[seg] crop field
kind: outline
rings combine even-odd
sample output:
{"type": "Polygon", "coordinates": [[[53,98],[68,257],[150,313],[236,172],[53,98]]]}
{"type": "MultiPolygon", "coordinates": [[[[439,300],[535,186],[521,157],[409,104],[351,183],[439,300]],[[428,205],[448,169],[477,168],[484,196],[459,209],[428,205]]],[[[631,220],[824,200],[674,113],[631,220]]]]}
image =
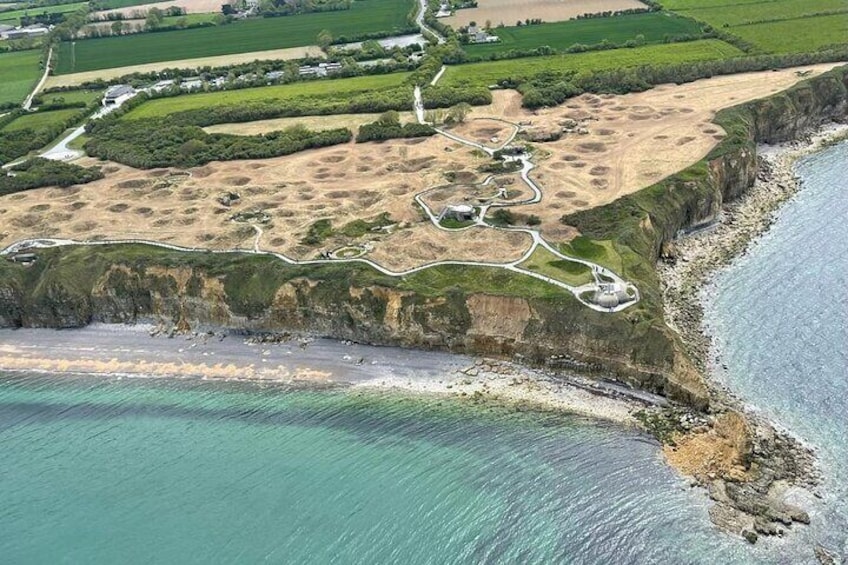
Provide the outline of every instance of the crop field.
{"type": "Polygon", "coordinates": [[[152,3],[149,0],[98,0],[97,4],[101,10],[107,10],[138,6],[152,3]]]}
{"type": "Polygon", "coordinates": [[[28,50],[0,54],[0,104],[21,102],[34,86],[42,72],[39,68],[42,54],[40,50],[28,50]]]}
{"type": "Polygon", "coordinates": [[[86,7],[88,2],[76,2],[78,3],[65,4],[14,10],[12,11],[0,12],[0,24],[13,25],[19,25],[21,17],[27,15],[33,16],[44,13],[64,13],[73,12],[86,7]]]}
{"type": "Polygon", "coordinates": [[[665,0],[664,6],[679,13],[702,21],[736,36],[754,45],[764,52],[783,53],[813,51],[829,45],[848,43],[848,3],[844,0],[772,0],[767,2],[751,0],[720,0],[717,4],[704,0],[665,0]]]}
{"type": "Polygon", "coordinates": [[[38,130],[50,127],[54,125],[63,123],[70,118],[80,112],[79,108],[66,109],[25,114],[17,118],[3,128],[3,131],[12,131],[24,129],[38,130]]]}
{"type": "Polygon", "coordinates": [[[300,96],[335,94],[369,91],[400,86],[410,73],[394,73],[386,75],[377,75],[330,80],[321,80],[282,85],[215,92],[184,95],[168,98],[161,98],[146,102],[127,113],[123,118],[136,119],[166,116],[175,112],[263,100],[276,100],[300,96]]]}
{"type": "Polygon", "coordinates": [[[848,13],[839,14],[734,27],[729,30],[733,34],[757,46],[768,53],[788,53],[813,51],[829,46],[840,44],[848,44],[848,13]]]}
{"type": "Polygon", "coordinates": [[[222,26],[94,39],[60,43],[55,74],[63,74],[157,62],[314,45],[319,31],[329,30],[335,38],[373,32],[387,32],[405,27],[412,4],[410,0],[357,0],[348,11],[314,13],[284,17],[245,20],[222,26]]]}
{"type": "Polygon", "coordinates": [[[744,55],[742,51],[722,41],[712,39],[672,44],[651,45],[634,48],[627,48],[574,54],[558,55],[476,63],[448,67],[440,85],[452,86],[469,85],[491,85],[505,79],[512,78],[520,81],[544,72],[583,71],[594,71],[648,65],[660,65],[721,59],[744,55]]]}
{"type": "Polygon", "coordinates": [[[528,26],[497,28],[491,32],[501,38],[499,42],[491,44],[468,45],[464,48],[470,56],[485,55],[512,50],[527,50],[546,45],[558,50],[563,50],[575,44],[593,45],[606,40],[613,43],[620,44],[642,35],[646,43],[659,43],[669,36],[701,35],[701,25],[693,20],[667,13],[658,13],[654,12],[613,17],[577,20],[528,26]]]}

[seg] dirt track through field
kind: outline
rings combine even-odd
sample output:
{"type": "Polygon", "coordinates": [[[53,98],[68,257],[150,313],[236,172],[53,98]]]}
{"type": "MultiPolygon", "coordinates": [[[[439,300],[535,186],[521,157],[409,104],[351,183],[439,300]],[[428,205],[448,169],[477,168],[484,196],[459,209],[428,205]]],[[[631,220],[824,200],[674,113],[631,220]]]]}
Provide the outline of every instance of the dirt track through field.
{"type": "MultiPolygon", "coordinates": [[[[269,222],[262,224],[261,249],[281,252],[294,259],[312,259],[345,245],[365,245],[370,258],[391,269],[401,270],[440,260],[508,261],[518,259],[531,243],[527,235],[482,228],[453,233],[436,230],[413,200],[415,195],[434,187],[449,187],[428,196],[434,210],[448,202],[470,204],[490,191],[476,188],[487,176],[478,169],[492,161],[479,151],[437,135],[431,138],[336,146],[268,160],[216,162],[184,172],[172,170],[142,171],[114,164],[105,164],[106,179],[78,187],[32,190],[0,198],[0,248],[30,237],[64,237],[76,239],[150,239],[185,246],[218,249],[252,247],[256,233],[251,221],[233,221],[239,212],[262,212],[269,222]],[[388,231],[371,231],[359,236],[335,235],[317,245],[301,243],[315,220],[329,218],[336,229],[356,220],[373,220],[387,212],[395,225],[388,231]],[[217,200],[228,192],[239,193],[240,200],[228,208],[217,200]]],[[[701,159],[725,134],[711,120],[717,110],[771,94],[803,80],[794,69],[778,71],[718,77],[678,86],[664,85],[646,92],[621,96],[583,95],[555,108],[533,112],[520,108],[520,95],[513,91],[496,91],[493,105],[473,109],[470,122],[462,126],[465,134],[485,136],[498,132],[495,121],[472,118],[496,118],[522,124],[529,135],[561,133],[558,141],[534,141],[536,168],[530,174],[544,193],[541,203],[514,208],[515,213],[540,216],[542,236],[551,243],[570,240],[577,232],[559,221],[564,214],[603,205],[655,182],[701,159]]],[[[829,64],[803,68],[816,74],[837,65],[829,64]]],[[[507,189],[516,184],[507,174],[499,178],[507,189]]],[[[98,164],[90,158],[80,164],[98,164]]]]}
{"type": "Polygon", "coordinates": [[[506,26],[515,26],[517,21],[523,21],[527,19],[540,19],[544,22],[554,22],[572,19],[580,15],[610,11],[645,8],[646,6],[637,0],[478,0],[478,7],[458,10],[451,17],[440,19],[440,21],[455,28],[468,25],[472,20],[482,26],[489,20],[494,27],[502,24],[506,26]]]}
{"type": "Polygon", "coordinates": [[[125,67],[121,67],[54,76],[50,76],[45,87],[75,86],[98,79],[109,80],[134,73],[147,73],[176,68],[218,67],[252,62],[258,60],[286,60],[301,59],[307,57],[316,57],[323,58],[324,54],[318,46],[300,47],[235,54],[179,60],[166,61],[125,67]]]}

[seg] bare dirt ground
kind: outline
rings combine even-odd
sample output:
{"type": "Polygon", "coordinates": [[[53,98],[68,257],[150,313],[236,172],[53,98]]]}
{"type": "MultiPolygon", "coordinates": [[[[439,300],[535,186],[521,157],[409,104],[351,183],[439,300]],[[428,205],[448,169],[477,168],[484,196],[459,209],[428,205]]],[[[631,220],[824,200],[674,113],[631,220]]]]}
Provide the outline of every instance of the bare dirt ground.
{"type": "Polygon", "coordinates": [[[455,28],[468,25],[472,20],[481,25],[490,20],[493,27],[502,24],[506,26],[514,26],[518,20],[541,18],[545,22],[554,22],[568,20],[584,14],[642,8],[646,6],[637,0],[479,0],[476,8],[456,10],[455,15],[439,20],[455,28]]]}
{"type": "MultiPolygon", "coordinates": [[[[217,124],[203,129],[210,133],[224,133],[240,135],[257,135],[286,129],[297,125],[301,125],[311,130],[318,131],[337,128],[348,128],[356,133],[361,125],[374,122],[379,118],[381,114],[372,113],[370,114],[357,114],[280,118],[241,123],[233,123],[217,124]]],[[[401,123],[415,122],[415,116],[413,112],[400,112],[401,123]]]]}
{"type": "MultiPolygon", "coordinates": [[[[457,233],[436,230],[413,200],[416,194],[439,187],[423,197],[437,214],[446,203],[470,202],[496,194],[496,185],[479,186],[487,176],[477,169],[491,160],[481,152],[438,135],[430,138],[337,146],[268,160],[216,162],[186,171],[164,170],[142,171],[111,163],[102,164],[107,178],[84,186],[33,190],[0,198],[0,248],[24,238],[43,236],[82,239],[152,239],[185,246],[219,249],[252,248],[257,233],[252,222],[231,219],[240,212],[261,212],[268,215],[259,246],[298,259],[313,259],[346,245],[365,245],[369,257],[396,271],[440,260],[507,261],[519,258],[530,244],[529,236],[478,227],[457,233]],[[316,219],[330,219],[337,230],[355,220],[372,220],[387,212],[395,225],[387,231],[369,232],[359,238],[335,234],[316,246],[301,243],[316,219]],[[240,194],[238,202],[227,208],[217,200],[228,191],[240,194]]],[[[534,141],[536,169],[530,173],[545,193],[540,204],[518,208],[517,213],[540,216],[543,236],[550,242],[568,241],[577,231],[559,221],[564,214],[603,205],[655,182],[701,159],[725,134],[710,121],[717,110],[771,94],[802,80],[793,69],[779,71],[717,77],[679,86],[664,85],[647,92],[620,96],[584,95],[555,108],[533,112],[520,108],[520,95],[513,91],[496,91],[493,105],[473,109],[469,122],[456,129],[469,136],[489,136],[492,132],[478,130],[500,122],[473,118],[495,118],[523,124],[528,133],[569,129],[558,141],[534,141]]],[[[514,202],[530,195],[515,174],[496,177],[514,202]]],[[[802,68],[817,74],[837,65],[827,64],[802,68]]],[[[350,118],[333,116],[334,126],[350,118]]],[[[84,158],[80,164],[96,163],[84,158]]]]}
{"type": "MultiPolygon", "coordinates": [[[[347,244],[367,244],[373,248],[370,256],[388,268],[400,270],[444,259],[495,261],[518,259],[531,243],[529,236],[484,229],[459,237],[435,229],[414,201],[414,194],[447,182],[445,172],[451,171],[470,182],[482,182],[486,177],[475,169],[489,160],[470,149],[440,136],[419,140],[392,141],[381,144],[348,144],[269,160],[216,162],[189,171],[161,170],[144,171],[110,163],[105,165],[106,179],[67,189],[52,188],[23,192],[0,199],[0,248],[27,237],[65,237],[77,239],[151,239],[183,246],[219,249],[252,248],[256,232],[250,223],[231,220],[239,212],[263,211],[271,218],[268,224],[258,224],[262,230],[261,249],[281,252],[295,259],[312,259],[347,244]],[[371,220],[386,212],[397,225],[392,232],[369,233],[360,238],[331,237],[319,245],[305,245],[300,242],[317,219],[330,218],[337,229],[355,220],[371,220]],[[228,209],[216,200],[227,192],[239,193],[240,200],[228,209]]],[[[90,164],[96,161],[88,159],[79,163],[90,164]]]]}
{"type": "MultiPolygon", "coordinates": [[[[545,190],[542,203],[522,208],[522,213],[539,215],[542,219],[544,236],[555,241],[566,235],[558,219],[565,214],[606,204],[654,183],[703,158],[724,136],[723,129],[710,122],[718,110],[772,94],[791,86],[804,78],[795,73],[800,69],[787,69],[782,71],[739,74],[712,78],[681,85],[662,85],[646,92],[624,95],[582,95],[554,108],[531,111],[521,108],[519,94],[514,91],[495,91],[493,105],[475,108],[471,115],[475,118],[495,117],[523,124],[527,133],[562,131],[564,127],[572,130],[553,142],[532,142],[540,153],[534,160],[538,166],[530,175],[545,190]]],[[[803,67],[818,74],[839,65],[839,62],[803,67]]]]}
{"type": "Polygon", "coordinates": [[[184,8],[187,14],[220,12],[222,2],[219,0],[174,0],[172,1],[159,2],[114,9],[95,12],[95,17],[105,17],[109,14],[116,13],[121,13],[126,17],[130,17],[136,12],[146,12],[152,8],[158,8],[163,10],[173,6],[184,8]]]}
{"type": "Polygon", "coordinates": [[[317,46],[308,46],[283,49],[271,50],[218,56],[179,60],[165,61],[154,63],[106,69],[48,77],[45,88],[65,86],[74,86],[99,79],[108,80],[134,73],[147,73],[159,71],[168,68],[195,68],[208,66],[217,67],[252,62],[258,60],[284,60],[299,59],[307,57],[324,57],[323,51],[317,46]]]}
{"type": "Polygon", "coordinates": [[[467,120],[460,124],[443,128],[446,130],[465,139],[473,141],[490,148],[497,149],[504,145],[517,129],[515,125],[503,121],[484,118],[476,118],[467,120]]]}

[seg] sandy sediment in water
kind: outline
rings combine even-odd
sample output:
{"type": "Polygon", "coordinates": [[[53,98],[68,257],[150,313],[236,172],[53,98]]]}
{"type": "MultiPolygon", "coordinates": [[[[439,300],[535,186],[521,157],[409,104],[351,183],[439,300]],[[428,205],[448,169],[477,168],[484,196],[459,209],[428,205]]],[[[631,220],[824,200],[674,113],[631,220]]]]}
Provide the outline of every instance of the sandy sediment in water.
{"type": "Polygon", "coordinates": [[[42,329],[0,330],[0,371],[140,377],[198,378],[208,380],[270,382],[286,384],[350,387],[354,391],[391,391],[408,394],[433,395],[523,407],[530,409],[567,412],[628,425],[637,423],[631,413],[655,401],[648,395],[630,397],[626,389],[573,377],[560,377],[539,372],[510,363],[439,352],[425,352],[393,347],[379,347],[332,340],[290,336],[246,336],[202,333],[169,337],[160,334],[151,326],[94,325],[83,329],[62,331],[42,329]]]}

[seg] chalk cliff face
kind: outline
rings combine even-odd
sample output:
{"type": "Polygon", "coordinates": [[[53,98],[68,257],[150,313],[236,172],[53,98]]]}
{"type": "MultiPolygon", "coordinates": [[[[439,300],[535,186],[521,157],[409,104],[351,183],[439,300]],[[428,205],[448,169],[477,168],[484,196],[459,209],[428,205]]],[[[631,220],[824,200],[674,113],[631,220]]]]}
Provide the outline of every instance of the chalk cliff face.
{"type": "MultiPolygon", "coordinates": [[[[349,276],[350,269],[313,269],[286,267],[276,260],[203,254],[180,254],[136,246],[99,248],[69,248],[40,251],[37,263],[27,268],[0,260],[0,327],[77,327],[96,321],[126,323],[149,320],[195,328],[220,327],[252,331],[297,331],[365,342],[518,357],[528,362],[614,377],[701,409],[710,402],[705,384],[663,319],[657,280],[652,266],[664,244],[684,228],[714,218],[724,202],[742,195],[752,184],[757,172],[755,142],[790,140],[822,122],[846,117],[848,73],[841,69],[810,80],[786,92],[739,107],[723,122],[729,138],[687,177],[685,171],[649,198],[637,202],[645,216],[639,222],[637,241],[631,246],[644,261],[625,276],[637,276],[644,299],[639,306],[614,315],[601,314],[583,307],[569,295],[547,297],[490,287],[484,291],[453,286],[436,293],[425,293],[387,278],[349,276]],[[645,201],[652,202],[645,214],[645,201]]],[[[632,205],[625,198],[609,206],[632,205]]],[[[601,233],[597,239],[615,237],[601,233]]]]}

